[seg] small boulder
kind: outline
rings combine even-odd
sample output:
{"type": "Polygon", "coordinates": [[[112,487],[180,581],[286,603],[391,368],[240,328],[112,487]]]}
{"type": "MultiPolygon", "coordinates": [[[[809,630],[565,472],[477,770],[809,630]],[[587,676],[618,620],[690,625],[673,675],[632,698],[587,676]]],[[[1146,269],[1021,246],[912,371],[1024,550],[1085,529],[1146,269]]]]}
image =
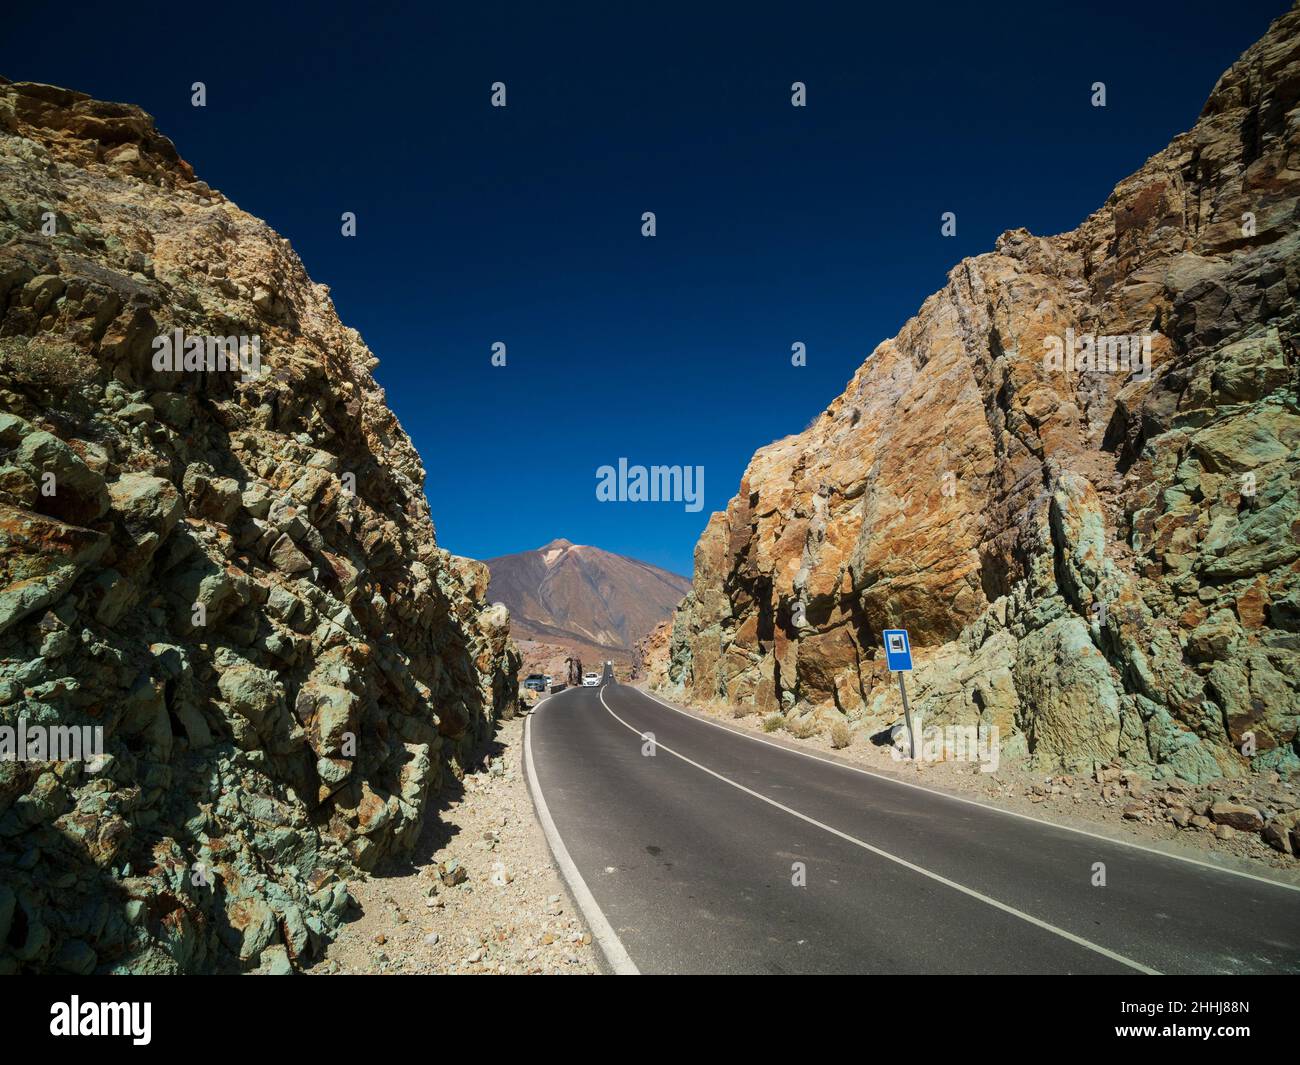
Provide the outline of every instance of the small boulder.
{"type": "Polygon", "coordinates": [[[312,565],[310,561],[287,534],[282,534],[270,549],[269,561],[280,571],[290,575],[310,570],[312,565]]]}
{"type": "Polygon", "coordinates": [[[138,544],[155,535],[158,542],[166,539],[184,512],[180,496],[172,483],[166,479],[143,473],[126,473],[111,485],[108,490],[114,511],[120,515],[127,530],[138,544]]]}
{"type": "Polygon", "coordinates": [[[1210,808],[1210,818],[1218,825],[1246,832],[1260,832],[1264,827],[1264,818],[1256,808],[1242,804],[1220,800],[1213,803],[1210,808]]]}
{"type": "Polygon", "coordinates": [[[90,469],[78,454],[66,443],[48,432],[37,430],[25,436],[13,456],[12,463],[27,473],[41,490],[35,506],[41,512],[75,525],[87,525],[104,515],[110,507],[109,494],[102,476],[90,469]]]}

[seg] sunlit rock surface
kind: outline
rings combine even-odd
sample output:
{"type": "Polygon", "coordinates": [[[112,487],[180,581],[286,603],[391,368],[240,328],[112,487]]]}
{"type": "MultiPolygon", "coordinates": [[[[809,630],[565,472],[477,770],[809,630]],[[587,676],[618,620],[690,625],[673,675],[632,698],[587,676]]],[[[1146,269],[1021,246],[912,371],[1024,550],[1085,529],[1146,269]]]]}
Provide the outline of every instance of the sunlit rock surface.
{"type": "Polygon", "coordinates": [[[693,589],[676,614],[663,687],[699,700],[726,700],[797,718],[844,716],[873,733],[902,716],[897,684],[884,667],[881,630],[906,627],[917,652],[912,701],[931,723],[997,724],[1007,755],[1026,755],[1040,768],[1084,768],[1116,761],[1198,781],[1259,769],[1296,767],[1300,693],[1300,412],[1297,408],[1297,291],[1300,287],[1300,110],[1300,12],[1292,10],[1219,79],[1196,125],[1115,189],[1105,205],[1073,232],[1051,237],[1008,231],[990,253],[962,261],[898,334],[875,349],[845,390],[807,430],[758,451],[725,513],[714,515],[696,549],[693,589]],[[1052,339],[1085,336],[1146,338],[1152,372],[1081,372],[1051,367],[1052,339]]]}

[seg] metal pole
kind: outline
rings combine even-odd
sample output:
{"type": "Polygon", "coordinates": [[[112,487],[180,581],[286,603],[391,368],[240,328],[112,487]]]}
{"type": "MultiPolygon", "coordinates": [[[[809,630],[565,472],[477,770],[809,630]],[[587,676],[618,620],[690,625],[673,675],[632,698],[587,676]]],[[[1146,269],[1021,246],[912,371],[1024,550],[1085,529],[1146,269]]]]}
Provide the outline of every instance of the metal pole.
{"type": "Polygon", "coordinates": [[[898,675],[900,691],[902,697],[909,740],[910,757],[914,762],[916,758],[916,744],[911,715],[905,687],[904,672],[899,670],[898,675]]]}

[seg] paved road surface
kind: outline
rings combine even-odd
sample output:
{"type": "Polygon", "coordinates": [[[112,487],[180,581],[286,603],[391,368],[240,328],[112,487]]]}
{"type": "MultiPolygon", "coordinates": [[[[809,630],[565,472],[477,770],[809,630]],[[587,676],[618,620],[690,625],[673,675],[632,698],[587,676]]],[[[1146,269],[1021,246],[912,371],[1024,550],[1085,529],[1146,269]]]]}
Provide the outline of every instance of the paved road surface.
{"type": "Polygon", "coordinates": [[[572,688],[545,700],[529,721],[530,782],[540,794],[545,813],[581,880],[574,892],[599,908],[613,932],[606,944],[622,967],[649,973],[1300,973],[1300,890],[1063,829],[789,751],[676,711],[636,689],[616,684],[608,670],[600,688],[572,688]],[[1097,862],[1105,863],[1106,887],[1092,886],[1097,862]],[[643,733],[653,733],[655,753],[647,756],[643,733]],[[807,885],[794,885],[801,862],[807,885]]]}

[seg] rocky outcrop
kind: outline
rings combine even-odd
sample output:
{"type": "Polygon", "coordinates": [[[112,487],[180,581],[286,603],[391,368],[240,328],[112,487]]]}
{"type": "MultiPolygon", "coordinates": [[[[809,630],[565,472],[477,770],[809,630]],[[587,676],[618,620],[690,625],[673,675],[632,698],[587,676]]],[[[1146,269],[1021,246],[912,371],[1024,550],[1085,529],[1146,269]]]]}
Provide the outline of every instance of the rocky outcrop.
{"type": "Polygon", "coordinates": [[[648,634],[637,642],[637,673],[652,689],[667,686],[669,657],[674,622],[670,619],[659,624],[648,634]]]}
{"type": "Polygon", "coordinates": [[[1006,756],[1025,755],[1038,767],[1074,769],[1118,762],[1196,782],[1258,769],[1296,769],[1300,686],[1300,409],[1297,402],[1297,295],[1300,290],[1300,11],[1291,10],[1218,81],[1196,125],[1116,188],[1103,208],[1072,232],[1048,238],[1008,231],[990,253],[961,262],[903,330],[872,353],[845,390],[807,430],[758,451],[725,513],[714,514],[696,549],[693,590],[674,616],[667,686],[697,699],[739,702],[792,718],[842,718],[872,733],[898,720],[902,706],[879,647],[883,628],[909,628],[919,660],[910,687],[928,722],[998,725],[1006,756]]]}
{"type": "Polygon", "coordinates": [[[201,182],[143,112],[62,89],[0,81],[0,726],[11,732],[90,728],[103,753],[59,760],[33,759],[30,745],[0,763],[0,971],[171,972],[255,967],[268,945],[299,963],[318,953],[349,906],[344,881],[414,842],[431,795],[515,705],[517,661],[504,608],[484,606],[488,569],[437,548],[419,459],[371,375],[377,362],[283,239],[201,182]]]}

